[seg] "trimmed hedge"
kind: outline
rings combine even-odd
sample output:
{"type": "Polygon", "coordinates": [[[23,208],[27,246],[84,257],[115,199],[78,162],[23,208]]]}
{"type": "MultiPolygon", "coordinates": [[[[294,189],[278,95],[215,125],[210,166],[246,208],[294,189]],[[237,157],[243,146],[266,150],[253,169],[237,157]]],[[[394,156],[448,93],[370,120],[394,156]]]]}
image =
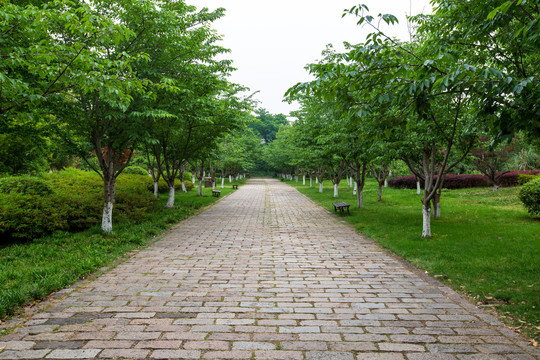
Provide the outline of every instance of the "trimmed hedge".
{"type": "Polygon", "coordinates": [[[528,210],[529,214],[534,215],[540,215],[540,178],[533,180],[528,182],[522,186],[519,192],[518,196],[528,210]]]}
{"type": "MultiPolygon", "coordinates": [[[[450,189],[472,188],[477,187],[486,187],[493,186],[485,175],[460,175],[446,174],[444,180],[443,188],[450,189]]],[[[511,172],[504,174],[500,180],[500,184],[503,186],[515,186],[519,185],[518,179],[520,175],[535,175],[540,174],[539,169],[534,171],[527,171],[511,172]]],[[[416,189],[416,180],[414,175],[410,175],[403,177],[396,177],[389,179],[388,183],[390,187],[399,188],[416,189]]],[[[423,181],[420,182],[423,188],[423,181]]]]}
{"type": "MultiPolygon", "coordinates": [[[[99,223],[102,215],[103,207],[103,181],[97,174],[74,169],[62,171],[45,175],[42,181],[52,192],[41,194],[16,192],[0,193],[0,237],[7,239],[12,238],[27,240],[37,238],[56,231],[80,231],[99,223]]],[[[117,180],[116,191],[116,201],[113,211],[113,221],[128,221],[139,222],[144,218],[149,210],[153,208],[155,199],[147,189],[152,179],[148,176],[121,174],[117,180]]],[[[19,180],[25,182],[27,178],[19,177],[12,177],[7,181],[15,184],[19,180]]]]}
{"type": "Polygon", "coordinates": [[[45,182],[43,178],[36,177],[32,176],[25,176],[15,177],[11,176],[11,177],[0,178],[0,193],[8,194],[11,193],[16,193],[28,195],[49,195],[53,193],[52,188],[45,182]]]}

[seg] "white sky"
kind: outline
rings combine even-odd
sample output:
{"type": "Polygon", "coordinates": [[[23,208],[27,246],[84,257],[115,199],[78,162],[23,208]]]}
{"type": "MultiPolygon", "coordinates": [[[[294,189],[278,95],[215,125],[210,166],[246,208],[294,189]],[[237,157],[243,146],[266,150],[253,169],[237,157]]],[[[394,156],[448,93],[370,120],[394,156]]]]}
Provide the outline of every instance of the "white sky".
{"type": "Polygon", "coordinates": [[[290,105],[282,101],[285,91],[298,82],[307,81],[311,79],[304,66],[321,58],[321,51],[331,42],[338,51],[343,50],[342,41],[353,43],[363,42],[370,27],[356,25],[357,19],[350,15],[342,19],[343,11],[361,3],[367,4],[371,15],[375,16],[380,13],[390,13],[399,17],[400,23],[388,33],[406,40],[409,36],[404,14],[430,13],[429,0],[235,0],[187,0],[199,8],[207,7],[211,10],[220,7],[227,9],[225,17],[215,22],[213,27],[225,37],[222,45],[232,50],[226,57],[234,61],[234,66],[238,69],[231,77],[231,81],[248,87],[253,91],[260,91],[255,98],[260,101],[260,106],[275,114],[280,113],[287,114],[299,107],[294,104],[290,105]]]}

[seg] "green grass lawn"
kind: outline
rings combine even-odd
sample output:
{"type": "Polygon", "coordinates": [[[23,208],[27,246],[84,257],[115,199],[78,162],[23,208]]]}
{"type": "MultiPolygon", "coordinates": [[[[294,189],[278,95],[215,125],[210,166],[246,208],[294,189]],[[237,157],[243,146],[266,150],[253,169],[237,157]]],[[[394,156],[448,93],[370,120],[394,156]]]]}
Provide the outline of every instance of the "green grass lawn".
{"type": "MultiPolygon", "coordinates": [[[[198,197],[196,188],[187,193],[176,192],[175,209],[164,209],[167,194],[162,194],[154,209],[145,220],[137,224],[127,222],[113,223],[114,231],[111,235],[103,236],[99,225],[79,233],[58,233],[28,242],[11,244],[0,248],[0,320],[17,312],[24,305],[32,301],[46,298],[50,293],[70,285],[102,267],[110,264],[126,253],[144,245],[170,227],[193,214],[199,209],[214,202],[217,198],[211,196],[211,188],[203,189],[203,197],[198,197]]],[[[234,191],[227,181],[224,189],[218,188],[224,196],[234,191]]],[[[246,180],[241,180],[234,183],[242,184],[246,180]]]]}
{"type": "Polygon", "coordinates": [[[377,201],[377,183],[371,180],[367,183],[364,193],[364,209],[358,209],[351,189],[343,180],[338,199],[333,198],[332,184],[327,180],[322,195],[318,191],[318,185],[313,188],[292,182],[287,182],[332,212],[332,202],[343,201],[351,204],[351,216],[342,217],[355,227],[357,231],[376,241],[383,246],[457,290],[468,295],[475,302],[482,306],[495,309],[507,323],[513,325],[527,337],[540,339],[540,220],[531,218],[517,198],[518,188],[502,188],[496,193],[490,188],[483,188],[456,190],[444,190],[441,199],[441,219],[432,219],[433,238],[421,239],[422,226],[421,197],[413,190],[384,188],[382,203],[377,201]]]}

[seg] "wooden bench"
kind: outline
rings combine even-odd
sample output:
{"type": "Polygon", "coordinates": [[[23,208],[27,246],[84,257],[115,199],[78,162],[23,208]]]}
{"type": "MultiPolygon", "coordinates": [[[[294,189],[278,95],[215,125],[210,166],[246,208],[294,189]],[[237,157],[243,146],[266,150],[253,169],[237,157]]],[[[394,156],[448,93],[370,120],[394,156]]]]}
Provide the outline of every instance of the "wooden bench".
{"type": "Polygon", "coordinates": [[[350,213],[349,209],[350,205],[344,202],[337,202],[332,204],[334,207],[336,213],[338,210],[339,209],[340,214],[344,214],[345,207],[347,209],[347,213],[350,217],[350,213]]]}
{"type": "Polygon", "coordinates": [[[212,190],[212,195],[215,197],[219,197],[221,193],[221,191],[219,190],[212,190]]]}
{"type": "Polygon", "coordinates": [[[234,189],[238,189],[238,184],[232,184],[232,188],[234,189]]]}

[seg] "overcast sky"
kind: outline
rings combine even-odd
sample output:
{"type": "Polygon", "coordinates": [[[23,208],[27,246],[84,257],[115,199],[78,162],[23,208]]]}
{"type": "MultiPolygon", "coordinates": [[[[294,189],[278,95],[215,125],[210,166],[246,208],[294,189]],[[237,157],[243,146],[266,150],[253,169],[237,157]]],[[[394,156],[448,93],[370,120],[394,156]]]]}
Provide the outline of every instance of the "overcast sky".
{"type": "Polygon", "coordinates": [[[232,50],[228,57],[234,61],[234,65],[238,70],[230,77],[232,81],[248,87],[253,91],[260,91],[255,98],[260,101],[260,106],[275,114],[280,113],[287,115],[291,111],[297,109],[297,104],[290,105],[282,101],[286,90],[298,82],[311,80],[303,66],[321,58],[321,51],[331,42],[337,50],[343,50],[342,42],[358,43],[364,41],[370,27],[356,25],[357,19],[352,16],[342,17],[343,11],[361,3],[367,4],[371,14],[390,13],[399,17],[401,23],[393,28],[390,33],[403,39],[409,38],[404,14],[430,13],[429,0],[236,0],[187,0],[199,8],[206,7],[212,10],[221,6],[227,10],[225,17],[215,22],[214,27],[225,38],[222,45],[232,50]]]}

